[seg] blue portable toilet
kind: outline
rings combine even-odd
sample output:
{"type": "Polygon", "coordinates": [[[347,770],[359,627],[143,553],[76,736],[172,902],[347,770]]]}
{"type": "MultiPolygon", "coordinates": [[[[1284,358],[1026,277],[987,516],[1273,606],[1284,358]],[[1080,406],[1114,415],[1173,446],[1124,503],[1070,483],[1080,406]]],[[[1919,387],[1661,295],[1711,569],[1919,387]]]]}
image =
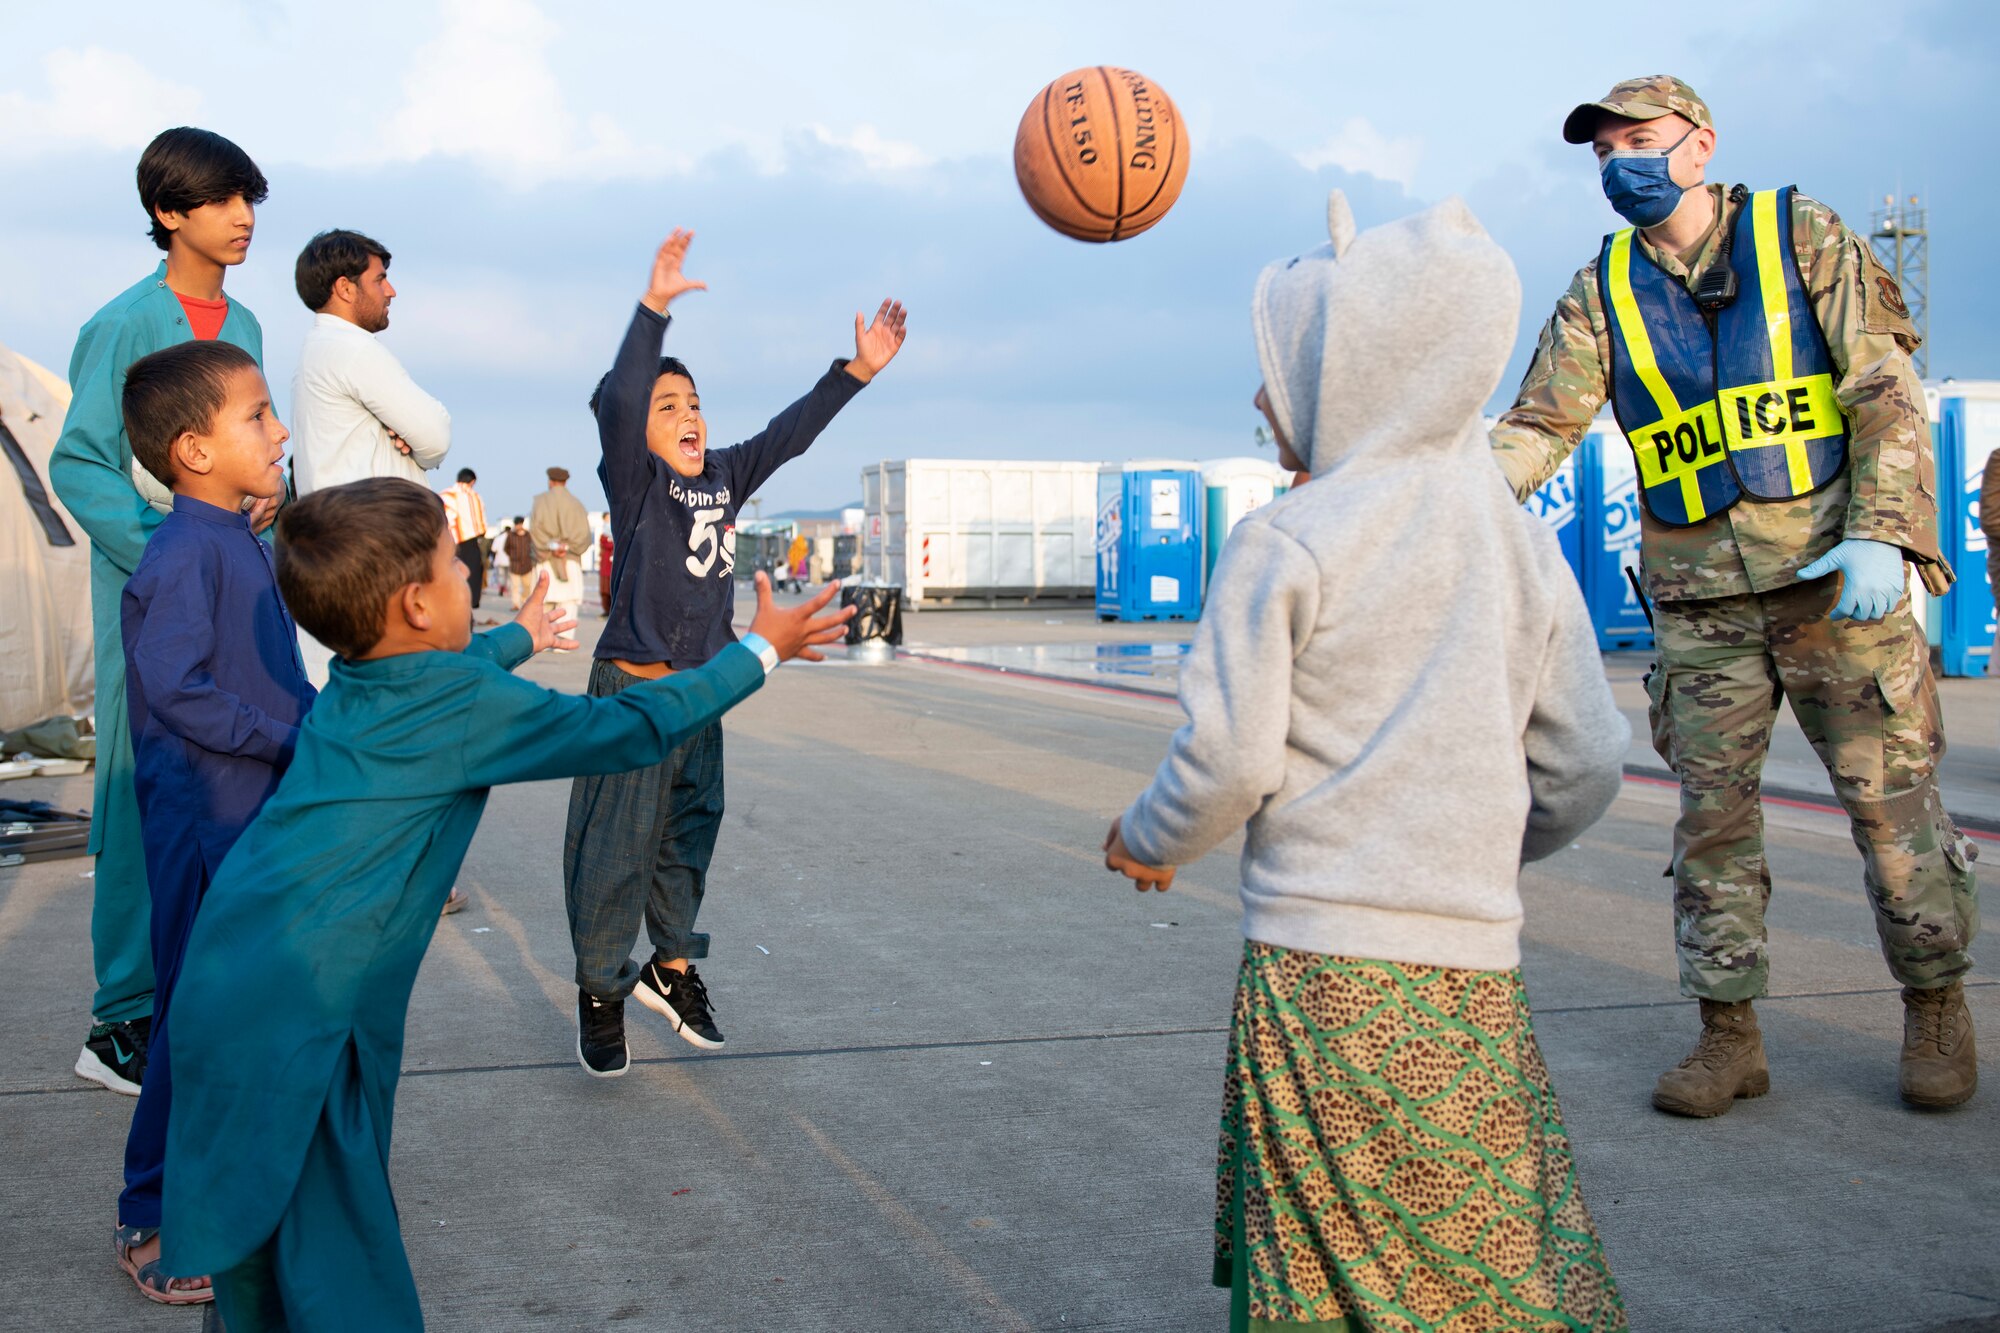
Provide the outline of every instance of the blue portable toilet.
{"type": "Polygon", "coordinates": [[[1640,501],[1636,457],[1615,424],[1601,420],[1586,435],[1576,452],[1581,509],[1579,563],[1582,588],[1601,651],[1650,649],[1655,641],[1650,620],[1627,572],[1638,573],[1641,562],[1640,501]]]}
{"type": "Polygon", "coordinates": [[[1145,461],[1105,468],[1100,474],[1097,529],[1098,557],[1096,608],[1100,619],[1126,621],[1199,619],[1203,578],[1204,496],[1199,468],[1193,463],[1145,461]]]}
{"type": "Polygon", "coordinates": [[[1940,506],[1939,524],[1942,552],[1958,577],[1947,595],[1930,603],[1929,617],[1940,652],[1943,674],[1950,676],[1986,675],[1996,633],[1994,594],[1986,566],[1987,542],[1979,521],[1979,495],[1988,454],[2000,446],[2000,382],[1945,382],[1935,388],[1939,399],[1932,417],[1940,506]]]}
{"type": "Polygon", "coordinates": [[[1641,536],[1636,462],[1622,435],[1607,417],[1596,422],[1549,480],[1529,498],[1526,508],[1555,530],[1563,553],[1577,579],[1591,617],[1600,651],[1648,649],[1653,643],[1652,627],[1625,571],[1639,569],[1641,536]]]}
{"type": "Polygon", "coordinates": [[[1581,583],[1581,517],[1578,488],[1576,482],[1577,469],[1576,454],[1566,457],[1554,475],[1530,496],[1525,508],[1555,531],[1565,559],[1581,583]]]}

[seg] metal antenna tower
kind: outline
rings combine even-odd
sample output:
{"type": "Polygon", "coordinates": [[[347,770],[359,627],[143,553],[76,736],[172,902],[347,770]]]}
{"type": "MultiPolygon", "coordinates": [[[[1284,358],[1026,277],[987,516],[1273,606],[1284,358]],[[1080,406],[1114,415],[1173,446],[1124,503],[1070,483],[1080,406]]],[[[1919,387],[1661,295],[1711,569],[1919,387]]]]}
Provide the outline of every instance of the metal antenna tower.
{"type": "Polygon", "coordinates": [[[1873,254],[1898,284],[1912,324],[1923,341],[1911,360],[1920,379],[1928,375],[1928,255],[1927,210],[1913,194],[1899,201],[1897,195],[1884,195],[1884,205],[1873,213],[1870,238],[1873,254]]]}

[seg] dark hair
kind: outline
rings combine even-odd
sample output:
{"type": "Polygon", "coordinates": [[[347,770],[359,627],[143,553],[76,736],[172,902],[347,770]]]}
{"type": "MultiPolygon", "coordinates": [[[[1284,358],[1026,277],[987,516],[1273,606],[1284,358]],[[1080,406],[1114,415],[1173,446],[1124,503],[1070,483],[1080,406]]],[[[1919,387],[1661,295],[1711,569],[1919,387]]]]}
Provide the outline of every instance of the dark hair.
{"type": "Polygon", "coordinates": [[[336,281],[342,277],[356,282],[368,268],[371,257],[379,257],[386,272],[391,260],[390,252],[372,238],[351,230],[333,229],[316,234],[301,251],[295,265],[295,288],[301,300],[311,310],[318,312],[330,302],[336,281]]]}
{"type": "Polygon", "coordinates": [[[171,233],[159,220],[159,212],[187,213],[206,204],[224,202],[239,195],[254,206],[268,198],[268,182],[249,155],[233,142],[213,132],[190,127],[176,127],[158,134],[144,151],[137,167],[137,188],[151,225],[150,236],[161,251],[169,249],[171,233]]]}
{"type": "Polygon", "coordinates": [[[520,525],[524,524],[526,520],[524,516],[515,516],[512,521],[516,525],[520,525]]]}
{"type": "Polygon", "coordinates": [[[401,478],[372,478],[318,490],[282,511],[278,524],[276,571],[280,591],[296,622],[317,640],[350,661],[366,653],[382,640],[389,600],[407,585],[430,581],[435,546],[447,523],[441,499],[425,487],[401,478]]]}
{"type": "MultiPolygon", "coordinates": [[[[656,371],[656,378],[671,374],[686,378],[693,387],[695,382],[687,367],[677,357],[663,356],[656,371]]],[[[589,399],[588,408],[592,415],[596,416],[603,391],[609,377],[608,371],[598,382],[589,399]]]]}
{"type": "Polygon", "coordinates": [[[227,398],[230,376],[242,369],[258,369],[256,360],[245,350],[231,343],[213,340],[180,343],[140,358],[127,369],[121,400],[122,413],[134,457],[159,481],[171,489],[175,473],[171,447],[183,433],[208,434],[227,398]]]}
{"type": "Polygon", "coordinates": [[[456,480],[460,483],[467,483],[477,481],[476,473],[471,468],[462,468],[458,471],[456,480]]]}

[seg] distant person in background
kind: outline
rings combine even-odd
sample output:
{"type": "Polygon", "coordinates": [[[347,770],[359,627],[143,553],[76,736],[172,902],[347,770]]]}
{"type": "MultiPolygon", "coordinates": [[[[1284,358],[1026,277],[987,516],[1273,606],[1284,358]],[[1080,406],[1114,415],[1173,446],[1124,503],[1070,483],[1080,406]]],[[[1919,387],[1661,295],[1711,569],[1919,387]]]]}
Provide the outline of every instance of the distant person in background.
{"type": "Polygon", "coordinates": [[[810,580],[810,564],[811,542],[802,534],[797,534],[789,546],[787,557],[788,576],[796,589],[801,588],[810,580]]]}
{"type": "Polygon", "coordinates": [[[441,492],[459,559],[465,564],[471,592],[471,604],[476,611],[480,606],[486,568],[487,524],[483,502],[476,492],[476,474],[472,469],[463,468],[458,471],[455,484],[441,492]]]}
{"type": "MultiPolygon", "coordinates": [[[[1980,515],[1979,522],[1987,543],[1987,566],[1990,588],[1996,603],[1996,620],[2000,620],[2000,449],[1989,454],[1983,472],[1979,506],[1980,515]]],[[[1987,674],[1992,676],[2000,675],[2000,650],[1989,655],[1987,674]]]]}
{"type": "Polygon", "coordinates": [[[502,546],[508,574],[508,591],[511,605],[517,610],[523,605],[529,593],[535,573],[534,545],[524,516],[515,516],[503,539],[502,546]]]}
{"type": "MultiPolygon", "coordinates": [[[[450,417],[443,404],[417,386],[398,360],[375,336],[390,326],[389,306],[398,293],[386,277],[391,255],[381,244],[359,233],[335,229],[315,235],[298,255],[294,285],[301,301],[317,315],[302,347],[292,387],[294,487],[301,497],[327,487],[374,477],[398,477],[428,486],[427,471],[442,465],[450,445],[450,417]]],[[[327,685],[331,652],[302,633],[300,650],[314,686],[327,685]]]]}
{"type": "MultiPolygon", "coordinates": [[[[181,126],[163,132],[148,145],[137,166],[138,194],[164,262],[94,314],[81,331],[68,370],[74,394],[49,464],[50,484],[89,539],[97,696],[97,763],[89,850],[95,857],[91,933],[95,985],[92,1026],[74,1072],[126,1096],[140,1095],[155,987],[150,898],[135,791],[121,614],[123,588],[164,515],[139,489],[159,490],[158,482],[136,466],[123,421],[121,399],[127,368],[149,353],[192,340],[230,341],[261,361],[261,327],[249,310],[222,291],[226,271],[246,259],[255,226],[255,207],[267,198],[267,180],[248,155],[234,143],[209,131],[181,126]]],[[[278,504],[267,499],[249,509],[251,527],[260,533],[273,522],[278,504]]]]}
{"type": "Polygon", "coordinates": [[[547,468],[548,490],[534,498],[528,525],[538,566],[549,571],[549,585],[546,596],[548,602],[565,608],[573,617],[579,612],[584,593],[580,557],[591,537],[587,510],[567,489],[568,471],[560,467],[547,468]]]}
{"type": "Polygon", "coordinates": [[[608,618],[610,610],[610,585],[614,547],[614,540],[610,529],[609,512],[603,514],[604,525],[598,538],[598,580],[601,611],[608,618]]]}

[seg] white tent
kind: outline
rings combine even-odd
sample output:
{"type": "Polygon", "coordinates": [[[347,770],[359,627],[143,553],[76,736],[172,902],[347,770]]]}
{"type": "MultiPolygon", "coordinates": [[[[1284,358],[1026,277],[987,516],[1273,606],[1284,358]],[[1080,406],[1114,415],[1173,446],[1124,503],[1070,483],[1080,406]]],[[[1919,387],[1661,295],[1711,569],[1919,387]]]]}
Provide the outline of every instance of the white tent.
{"type": "Polygon", "coordinates": [[[47,370],[0,344],[0,586],[7,590],[0,622],[0,731],[16,729],[53,716],[91,714],[95,706],[89,541],[49,485],[48,463],[70,401],[69,386],[47,370]]]}

